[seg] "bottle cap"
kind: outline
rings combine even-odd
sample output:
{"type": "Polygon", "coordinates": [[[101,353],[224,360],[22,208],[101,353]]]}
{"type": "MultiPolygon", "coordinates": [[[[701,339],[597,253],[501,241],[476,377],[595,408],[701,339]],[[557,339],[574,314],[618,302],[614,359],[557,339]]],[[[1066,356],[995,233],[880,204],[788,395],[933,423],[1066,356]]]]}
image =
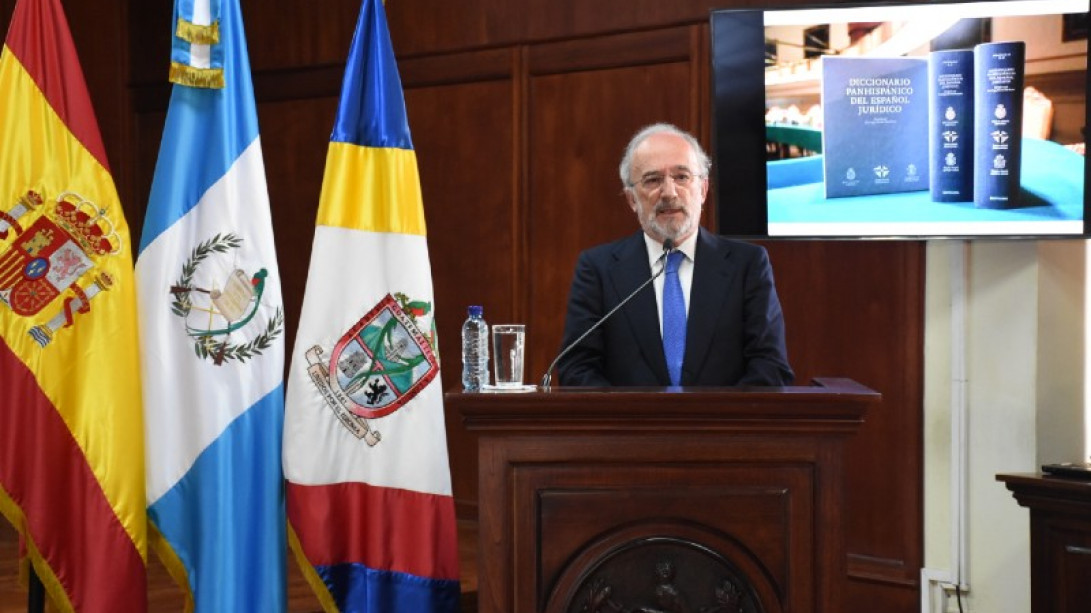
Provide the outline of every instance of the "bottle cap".
{"type": "Polygon", "coordinates": [[[480,317],[483,312],[482,306],[476,305],[472,305],[468,307],[468,314],[472,317],[480,317]]]}

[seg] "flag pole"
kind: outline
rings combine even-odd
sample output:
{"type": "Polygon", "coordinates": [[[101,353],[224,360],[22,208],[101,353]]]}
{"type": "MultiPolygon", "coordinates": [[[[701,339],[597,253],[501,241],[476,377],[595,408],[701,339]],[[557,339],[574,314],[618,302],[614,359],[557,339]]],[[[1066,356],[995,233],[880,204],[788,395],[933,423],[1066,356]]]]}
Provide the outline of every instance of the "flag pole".
{"type": "Polygon", "coordinates": [[[29,581],[28,592],[28,600],[27,609],[28,613],[43,613],[45,600],[44,586],[32,565],[30,565],[28,583],[29,581]]]}

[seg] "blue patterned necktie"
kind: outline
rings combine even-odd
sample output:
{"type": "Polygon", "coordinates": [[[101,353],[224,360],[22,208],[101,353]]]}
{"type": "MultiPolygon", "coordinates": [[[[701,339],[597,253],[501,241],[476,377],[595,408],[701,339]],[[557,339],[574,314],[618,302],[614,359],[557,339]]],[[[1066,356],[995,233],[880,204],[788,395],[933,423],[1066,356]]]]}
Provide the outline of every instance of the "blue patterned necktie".
{"type": "Polygon", "coordinates": [[[679,267],[685,255],[680,251],[672,251],[667,258],[663,297],[663,344],[671,386],[680,386],[682,365],[686,341],[686,310],[678,272],[679,267]]]}

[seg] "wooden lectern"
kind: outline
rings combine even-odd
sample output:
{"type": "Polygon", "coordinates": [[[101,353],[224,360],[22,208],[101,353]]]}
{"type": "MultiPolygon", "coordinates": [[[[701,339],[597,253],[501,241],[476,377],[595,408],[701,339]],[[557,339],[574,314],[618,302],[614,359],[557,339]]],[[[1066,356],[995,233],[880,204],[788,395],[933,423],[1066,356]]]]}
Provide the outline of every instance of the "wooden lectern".
{"type": "Polygon", "coordinates": [[[846,568],[842,457],[845,438],[855,433],[881,395],[848,379],[821,379],[813,386],[774,388],[562,388],[524,393],[448,393],[445,402],[462,415],[466,427],[479,435],[479,609],[482,613],[753,612],[842,613],[846,568]]]}
{"type": "Polygon", "coordinates": [[[1091,482],[1080,478],[1069,478],[1039,474],[998,474],[996,479],[1005,483],[1019,504],[1030,509],[1030,557],[1031,613],[1091,611],[1091,584],[1088,580],[1091,575],[1091,482]]]}

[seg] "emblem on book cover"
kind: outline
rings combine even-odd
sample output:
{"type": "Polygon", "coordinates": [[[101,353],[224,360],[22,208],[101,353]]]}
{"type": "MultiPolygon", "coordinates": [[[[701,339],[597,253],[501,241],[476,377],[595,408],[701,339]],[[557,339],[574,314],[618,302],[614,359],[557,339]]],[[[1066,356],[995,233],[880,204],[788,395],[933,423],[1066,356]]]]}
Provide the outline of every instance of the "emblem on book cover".
{"type": "Polygon", "coordinates": [[[953,130],[947,130],[942,133],[943,138],[946,143],[953,143],[957,142],[958,138],[958,132],[953,130]]]}
{"type": "Polygon", "coordinates": [[[889,169],[886,165],[880,164],[873,169],[875,174],[878,179],[886,179],[889,175],[889,169]]]}
{"type": "Polygon", "coordinates": [[[954,108],[950,106],[948,106],[945,112],[945,118],[949,121],[954,121],[957,116],[956,112],[954,108]]]}
{"type": "Polygon", "coordinates": [[[1006,144],[1009,139],[1008,133],[1003,130],[996,130],[991,133],[992,138],[995,144],[1001,145],[1006,144]]]}
{"type": "Polygon", "coordinates": [[[97,270],[98,266],[122,249],[122,241],[106,211],[77,193],[65,191],[48,205],[40,192],[28,190],[9,210],[0,210],[0,241],[13,239],[0,255],[0,302],[18,316],[33,317],[49,307],[56,313],[47,323],[34,326],[28,333],[44,349],[59,330],[75,325],[77,314],[86,314],[91,310],[92,302],[98,294],[111,288],[115,280],[106,272],[97,270]]]}
{"type": "Polygon", "coordinates": [[[310,378],[344,427],[372,447],[380,442],[381,434],[372,428],[368,420],[384,417],[396,411],[421,392],[438,374],[439,366],[434,347],[434,319],[427,335],[421,329],[420,319],[431,313],[431,303],[411,300],[404,293],[388,294],[344,334],[334,346],[327,361],[321,346],[315,345],[305,352],[310,378]]]}
{"type": "Polygon", "coordinates": [[[1005,158],[1002,154],[999,154],[994,157],[993,164],[993,169],[1005,169],[1007,162],[1005,158]]]}
{"type": "Polygon", "coordinates": [[[957,162],[957,158],[953,152],[948,152],[944,158],[945,165],[950,167],[955,166],[957,162]]]}
{"type": "Polygon", "coordinates": [[[179,278],[169,289],[172,297],[171,312],[183,321],[185,333],[193,342],[194,353],[200,358],[210,360],[218,366],[234,359],[242,363],[263,354],[283,331],[284,316],[282,308],[278,304],[272,316],[265,318],[257,316],[261,310],[268,272],[264,267],[250,273],[236,264],[235,251],[242,247],[243,240],[232,233],[218,234],[194,247],[183,265],[179,278]]]}
{"type": "Polygon", "coordinates": [[[1007,115],[1007,110],[1004,104],[997,104],[995,109],[994,114],[997,119],[1004,119],[1007,115]]]}

